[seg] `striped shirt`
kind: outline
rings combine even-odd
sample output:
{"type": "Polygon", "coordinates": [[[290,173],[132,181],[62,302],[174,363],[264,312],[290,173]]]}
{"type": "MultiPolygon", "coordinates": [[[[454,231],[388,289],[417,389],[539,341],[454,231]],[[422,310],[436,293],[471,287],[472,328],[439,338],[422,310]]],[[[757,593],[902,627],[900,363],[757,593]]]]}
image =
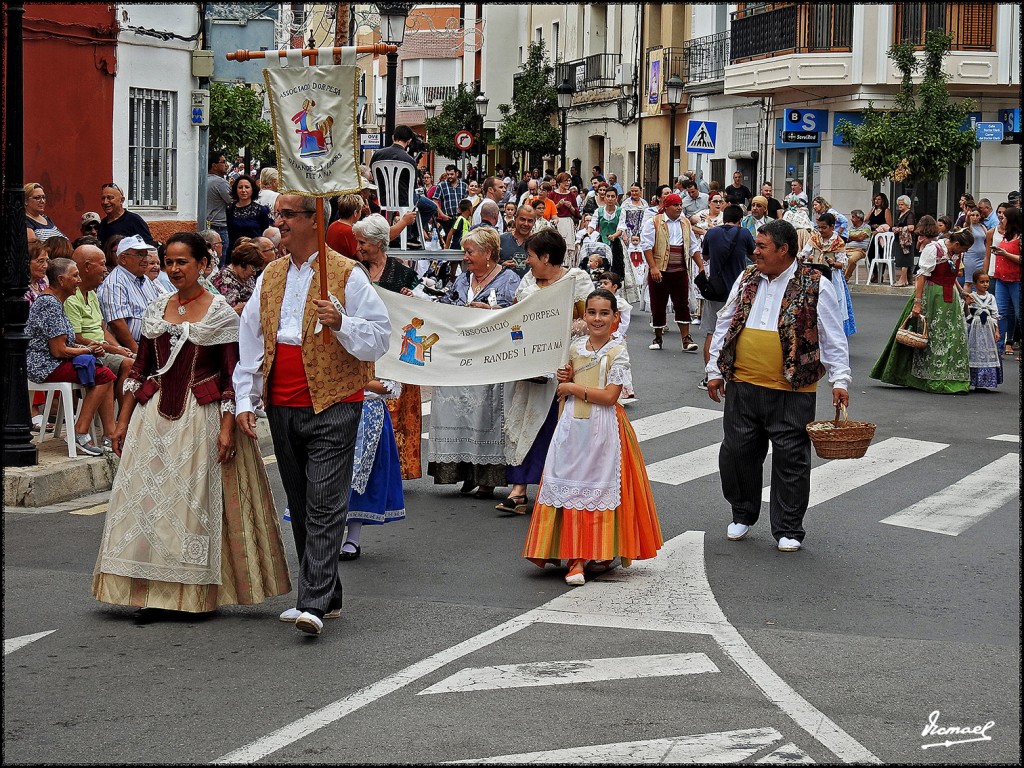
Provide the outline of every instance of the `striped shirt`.
{"type": "Polygon", "coordinates": [[[136,277],[122,266],[118,265],[104,280],[97,290],[104,321],[108,323],[120,319],[126,320],[128,329],[137,342],[140,337],[143,314],[149,303],[160,295],[159,289],[145,276],[136,277]]]}

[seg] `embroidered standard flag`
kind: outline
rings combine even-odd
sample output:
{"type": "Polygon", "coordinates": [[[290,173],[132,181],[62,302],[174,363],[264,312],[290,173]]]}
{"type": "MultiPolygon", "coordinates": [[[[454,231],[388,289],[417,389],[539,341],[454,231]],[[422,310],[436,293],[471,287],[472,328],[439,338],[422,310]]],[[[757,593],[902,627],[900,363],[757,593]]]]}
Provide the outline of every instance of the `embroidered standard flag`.
{"type": "MultiPolygon", "coordinates": [[[[359,191],[365,183],[358,171],[359,140],[356,125],[356,108],[357,68],[352,64],[269,67],[263,70],[273,124],[279,180],[278,192],[319,197],[333,196],[359,191]]],[[[354,61],[354,49],[344,49],[353,52],[350,58],[354,61]]]]}
{"type": "Polygon", "coordinates": [[[553,373],[568,360],[568,346],[573,308],[573,282],[564,279],[507,308],[492,310],[435,303],[378,288],[378,293],[387,307],[392,329],[389,351],[375,363],[376,376],[410,384],[425,385],[478,385],[513,381],[553,373]]]}

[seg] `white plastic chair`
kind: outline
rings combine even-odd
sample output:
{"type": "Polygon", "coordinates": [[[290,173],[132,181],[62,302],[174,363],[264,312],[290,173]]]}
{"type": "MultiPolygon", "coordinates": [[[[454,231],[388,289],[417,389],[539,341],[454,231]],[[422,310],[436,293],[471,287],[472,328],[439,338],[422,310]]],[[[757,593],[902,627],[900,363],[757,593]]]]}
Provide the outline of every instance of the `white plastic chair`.
{"type": "Polygon", "coordinates": [[[896,235],[890,231],[882,233],[876,233],[869,258],[870,262],[868,266],[868,281],[874,274],[876,266],[888,266],[889,274],[889,285],[895,285],[894,272],[895,267],[892,253],[893,245],[896,235]]]}
{"type": "MultiPolygon", "coordinates": [[[[371,164],[370,168],[372,176],[379,190],[378,198],[380,202],[382,210],[390,212],[397,212],[403,215],[414,208],[415,169],[410,163],[394,160],[380,160],[371,164]],[[403,177],[405,181],[406,195],[404,199],[400,199],[400,193],[403,177]]],[[[401,251],[407,250],[407,227],[399,235],[401,251]]],[[[421,230],[420,235],[422,240],[423,234],[421,230]]],[[[386,217],[390,223],[391,217],[386,217]]]]}
{"type": "MultiPolygon", "coordinates": [[[[38,443],[41,444],[52,437],[60,439],[62,428],[66,430],[66,438],[69,458],[76,458],[78,454],[74,427],[81,410],[85,389],[80,385],[67,382],[37,383],[28,381],[29,394],[37,392],[46,392],[46,397],[42,412],[41,426],[38,443]],[[61,394],[53,434],[48,434],[46,429],[51,410],[54,406],[54,399],[57,392],[61,394]],[[77,407],[73,405],[75,391],[80,395],[77,407]]],[[[89,427],[89,433],[94,443],[97,443],[95,424],[95,418],[89,427]]]]}

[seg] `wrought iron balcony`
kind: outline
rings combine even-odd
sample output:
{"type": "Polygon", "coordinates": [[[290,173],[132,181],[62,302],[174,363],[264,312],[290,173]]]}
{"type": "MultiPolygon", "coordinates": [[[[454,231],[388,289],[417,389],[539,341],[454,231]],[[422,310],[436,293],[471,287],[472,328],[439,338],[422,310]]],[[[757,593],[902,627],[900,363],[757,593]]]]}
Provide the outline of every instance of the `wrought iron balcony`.
{"type": "Polygon", "coordinates": [[[399,87],[398,97],[397,101],[399,107],[421,106],[420,93],[420,85],[403,85],[399,87]]]}
{"type": "Polygon", "coordinates": [[[618,85],[615,78],[617,65],[621,62],[621,53],[596,54],[579,59],[559,63],[555,64],[554,83],[556,87],[566,79],[573,84],[577,93],[591,89],[615,87],[618,85]]]}
{"type": "Polygon", "coordinates": [[[450,85],[441,86],[437,85],[402,85],[399,90],[398,99],[398,106],[407,107],[419,107],[433,102],[442,103],[456,92],[458,86],[450,85]]]}
{"type": "Polygon", "coordinates": [[[671,75],[678,75],[688,89],[702,85],[724,80],[724,70],[729,61],[730,40],[728,31],[685,41],[681,46],[668,48],[654,48],[648,50],[648,71],[650,71],[650,60],[660,58],[661,92],[662,100],[666,95],[666,84],[671,75]]]}
{"type": "Polygon", "coordinates": [[[853,5],[815,3],[806,5],[791,4],[772,7],[761,5],[753,6],[732,13],[730,62],[734,63],[760,57],[813,52],[847,52],[851,50],[853,27],[853,5]]]}

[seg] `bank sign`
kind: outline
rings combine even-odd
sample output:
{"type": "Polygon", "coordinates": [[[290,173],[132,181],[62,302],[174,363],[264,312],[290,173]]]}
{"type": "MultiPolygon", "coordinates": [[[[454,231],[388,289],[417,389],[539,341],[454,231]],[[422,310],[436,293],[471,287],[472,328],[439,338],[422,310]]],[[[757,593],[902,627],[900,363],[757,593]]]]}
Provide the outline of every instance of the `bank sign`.
{"type": "Polygon", "coordinates": [[[793,108],[785,110],[784,117],[776,119],[776,148],[781,149],[820,146],[822,133],[828,132],[828,110],[819,110],[793,108]]]}

